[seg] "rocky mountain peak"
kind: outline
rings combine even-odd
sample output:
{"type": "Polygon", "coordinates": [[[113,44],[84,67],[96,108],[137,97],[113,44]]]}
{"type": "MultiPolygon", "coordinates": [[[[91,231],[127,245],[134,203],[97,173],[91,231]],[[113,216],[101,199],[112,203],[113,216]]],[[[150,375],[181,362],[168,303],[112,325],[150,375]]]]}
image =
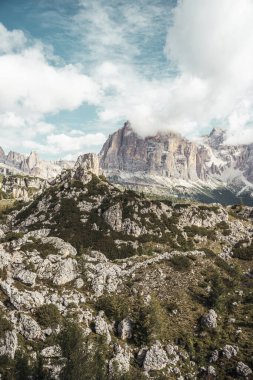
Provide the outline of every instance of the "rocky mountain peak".
{"type": "Polygon", "coordinates": [[[74,173],[75,171],[74,177],[79,180],[80,180],[84,183],[86,183],[91,180],[91,176],[92,174],[98,176],[101,172],[99,164],[99,158],[97,154],[91,153],[90,153],[79,156],[74,167],[74,173]]]}
{"type": "Polygon", "coordinates": [[[218,149],[220,145],[221,145],[224,143],[226,135],[226,131],[224,129],[218,128],[213,128],[211,132],[208,137],[208,142],[211,147],[218,149]]]}
{"type": "Polygon", "coordinates": [[[34,151],[32,151],[28,157],[27,160],[28,167],[31,169],[35,167],[38,164],[39,160],[38,154],[34,151]]]}
{"type": "Polygon", "coordinates": [[[0,147],[0,156],[1,158],[5,156],[5,153],[2,147],[0,147]]]}

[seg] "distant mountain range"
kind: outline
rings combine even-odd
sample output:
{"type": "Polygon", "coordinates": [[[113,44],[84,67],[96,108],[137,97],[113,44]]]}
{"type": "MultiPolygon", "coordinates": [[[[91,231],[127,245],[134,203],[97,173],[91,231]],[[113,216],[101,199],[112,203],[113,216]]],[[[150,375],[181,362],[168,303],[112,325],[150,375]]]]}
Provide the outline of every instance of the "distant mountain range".
{"type": "MultiPolygon", "coordinates": [[[[165,198],[172,197],[189,198],[208,203],[235,204],[240,202],[253,207],[253,144],[243,145],[226,145],[226,132],[221,129],[213,129],[208,136],[204,136],[197,142],[190,141],[178,134],[172,132],[165,134],[158,134],[144,138],[140,137],[132,128],[130,123],[126,122],[123,127],[108,137],[99,155],[100,168],[106,177],[113,183],[123,187],[165,198]]],[[[7,154],[0,147],[0,171],[4,176],[13,175],[31,176],[50,181],[61,173],[63,169],[73,168],[75,163],[71,161],[65,161],[61,160],[56,162],[41,160],[36,152],[31,152],[28,156],[12,151],[7,154]]],[[[25,186],[15,180],[3,180],[2,190],[21,195],[24,188],[29,187],[41,189],[44,185],[32,182],[25,186]],[[15,186],[15,193],[11,188],[15,186]]],[[[25,191],[27,198],[29,192],[25,191]]]]}
{"type": "Polygon", "coordinates": [[[37,153],[33,151],[28,156],[21,154],[17,152],[11,151],[6,155],[3,149],[0,146],[0,173],[5,174],[24,174],[46,179],[54,178],[61,173],[62,169],[70,168],[74,166],[74,162],[70,161],[61,160],[53,162],[40,159],[37,153]]]}

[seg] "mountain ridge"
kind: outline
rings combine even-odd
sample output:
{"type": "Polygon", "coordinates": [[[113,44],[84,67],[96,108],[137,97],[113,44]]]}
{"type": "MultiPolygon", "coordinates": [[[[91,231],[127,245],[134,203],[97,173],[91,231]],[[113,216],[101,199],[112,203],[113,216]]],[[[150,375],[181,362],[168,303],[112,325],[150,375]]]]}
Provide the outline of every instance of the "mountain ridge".
{"type": "Polygon", "coordinates": [[[100,165],[106,176],[113,182],[131,188],[157,193],[183,197],[190,197],[198,199],[210,197],[209,202],[219,201],[218,195],[214,195],[215,191],[225,191],[240,203],[240,197],[244,196],[249,205],[253,204],[253,144],[233,146],[224,145],[225,137],[225,131],[218,129],[213,129],[209,135],[202,138],[201,142],[192,142],[176,133],[161,134],[151,137],[142,138],[133,130],[130,123],[126,122],[123,127],[110,136],[105,143],[100,153],[100,165]]]}

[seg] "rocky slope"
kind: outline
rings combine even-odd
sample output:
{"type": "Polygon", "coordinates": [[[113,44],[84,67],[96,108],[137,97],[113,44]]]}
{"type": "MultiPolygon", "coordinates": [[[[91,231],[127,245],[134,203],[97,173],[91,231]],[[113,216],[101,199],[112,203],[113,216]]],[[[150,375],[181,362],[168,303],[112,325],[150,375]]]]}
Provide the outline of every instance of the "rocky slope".
{"type": "Polygon", "coordinates": [[[205,137],[198,143],[191,142],[174,133],[160,134],[150,137],[142,138],[133,131],[128,121],[123,127],[108,138],[101,151],[101,168],[110,181],[136,190],[155,193],[159,194],[194,198],[203,201],[212,202],[216,201],[226,204],[238,203],[242,202],[253,205],[253,158],[253,144],[249,145],[228,146],[224,145],[225,137],[225,132],[215,128],[209,136],[205,137]]]}
{"type": "Polygon", "coordinates": [[[107,181],[100,172],[98,156],[85,154],[79,158],[73,170],[66,170],[57,177],[52,185],[27,206],[2,215],[0,255],[0,371],[3,379],[131,379],[251,379],[253,360],[252,292],[253,281],[252,208],[241,206],[226,207],[193,203],[176,203],[150,200],[131,191],[121,191],[107,181]]]}
{"type": "Polygon", "coordinates": [[[70,161],[65,161],[63,160],[54,162],[50,161],[41,160],[36,152],[32,152],[27,156],[16,152],[10,151],[6,156],[2,148],[0,148],[0,173],[5,175],[12,174],[20,174],[33,176],[45,179],[51,179],[56,177],[63,170],[61,169],[71,168],[74,166],[74,162],[70,161]]]}
{"type": "Polygon", "coordinates": [[[26,202],[30,200],[35,196],[41,192],[49,185],[46,180],[41,179],[41,178],[22,175],[16,174],[17,175],[0,176],[0,195],[1,199],[6,199],[21,200],[26,202]]]}

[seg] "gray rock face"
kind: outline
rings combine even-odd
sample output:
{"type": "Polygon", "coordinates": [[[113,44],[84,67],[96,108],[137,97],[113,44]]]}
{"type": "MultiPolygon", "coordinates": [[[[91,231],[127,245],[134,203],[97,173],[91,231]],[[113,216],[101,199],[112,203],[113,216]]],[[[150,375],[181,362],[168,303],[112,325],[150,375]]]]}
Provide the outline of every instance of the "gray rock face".
{"type": "Polygon", "coordinates": [[[97,176],[100,176],[98,175],[102,173],[101,172],[99,164],[99,157],[95,154],[89,153],[78,157],[77,161],[74,167],[74,173],[75,171],[74,177],[78,180],[82,181],[84,183],[88,183],[91,179],[93,174],[97,176]]]}
{"type": "Polygon", "coordinates": [[[37,322],[31,317],[25,314],[21,314],[19,321],[19,328],[20,332],[26,339],[31,340],[44,339],[44,334],[43,334],[41,329],[37,322]]]}
{"type": "Polygon", "coordinates": [[[153,137],[147,137],[144,139],[138,136],[132,129],[128,122],[119,130],[109,137],[101,152],[101,168],[106,171],[115,170],[115,172],[120,171],[133,173],[138,172],[142,172],[150,174],[187,179],[205,178],[205,172],[201,166],[203,155],[195,144],[184,139],[180,136],[174,133],[170,133],[165,135],[159,134],[153,137]]]}
{"type": "Polygon", "coordinates": [[[32,272],[28,270],[23,269],[23,270],[18,271],[16,272],[18,273],[14,274],[14,278],[18,280],[27,285],[29,285],[33,286],[35,284],[36,278],[37,277],[36,273],[32,272]]]}
{"type": "Polygon", "coordinates": [[[225,345],[222,351],[223,357],[224,355],[227,359],[231,359],[233,357],[237,356],[238,350],[238,348],[231,345],[225,345]]]}
{"type": "Polygon", "coordinates": [[[101,310],[95,319],[95,332],[99,335],[105,336],[108,344],[111,342],[111,336],[110,334],[108,325],[104,317],[104,312],[102,311],[101,310]]]}
{"type": "Polygon", "coordinates": [[[175,190],[175,194],[191,194],[198,191],[195,187],[196,184],[203,187],[217,188],[221,187],[228,188],[235,193],[243,189],[244,192],[253,192],[253,145],[229,146],[224,145],[226,131],[214,129],[209,136],[204,137],[199,143],[192,142],[174,133],[160,134],[150,137],[142,138],[135,133],[128,121],[125,126],[109,136],[100,153],[100,167],[112,182],[123,184],[130,188],[147,191],[151,189],[155,193],[165,193],[166,189],[175,190]]]}
{"type": "Polygon", "coordinates": [[[133,332],[133,323],[131,319],[127,318],[125,318],[119,323],[118,328],[118,333],[119,337],[123,340],[131,339],[133,332]]]}
{"type": "Polygon", "coordinates": [[[2,355],[6,355],[12,359],[14,359],[15,353],[17,349],[18,345],[18,341],[16,332],[14,330],[12,331],[6,331],[5,335],[4,336],[0,341],[0,356],[2,355]]]}
{"type": "Polygon", "coordinates": [[[7,282],[3,281],[0,284],[0,286],[3,292],[8,296],[9,300],[14,307],[18,310],[23,309],[29,310],[42,305],[44,302],[44,298],[42,294],[40,292],[36,291],[20,291],[16,288],[7,282]]]}
{"type": "Polygon", "coordinates": [[[236,370],[238,374],[238,375],[242,376],[246,378],[252,374],[252,371],[249,366],[248,367],[245,363],[241,362],[238,362],[236,370]]]}
{"type": "Polygon", "coordinates": [[[114,354],[113,358],[109,361],[109,378],[113,379],[116,377],[115,376],[124,374],[128,372],[130,368],[130,362],[131,356],[132,356],[128,347],[121,347],[120,345],[116,344],[114,346],[114,354]]]}
{"type": "Polygon", "coordinates": [[[166,367],[169,361],[166,351],[163,349],[161,344],[158,340],[154,345],[151,346],[149,350],[147,350],[143,363],[143,369],[148,372],[152,370],[160,370],[166,367]]]}
{"type": "Polygon", "coordinates": [[[217,316],[216,312],[212,309],[209,310],[209,311],[202,316],[201,321],[202,326],[211,329],[215,329],[217,326],[217,316]]]}
{"type": "Polygon", "coordinates": [[[53,345],[55,346],[50,346],[43,349],[41,352],[42,357],[47,358],[57,358],[62,356],[62,352],[60,346],[58,345],[53,345]]]}

